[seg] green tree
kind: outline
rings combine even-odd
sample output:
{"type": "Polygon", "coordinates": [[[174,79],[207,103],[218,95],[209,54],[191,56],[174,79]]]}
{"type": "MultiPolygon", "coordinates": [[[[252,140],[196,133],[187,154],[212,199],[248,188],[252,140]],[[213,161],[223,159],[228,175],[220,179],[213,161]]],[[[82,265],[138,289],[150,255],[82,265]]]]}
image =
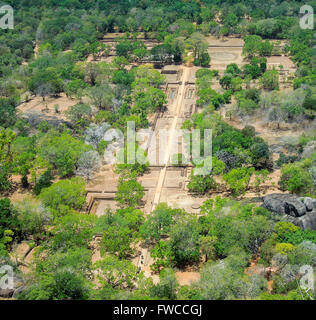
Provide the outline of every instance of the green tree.
{"type": "Polygon", "coordinates": [[[132,86],[133,86],[134,92],[144,91],[144,88],[152,87],[159,88],[164,82],[166,78],[165,75],[161,74],[156,70],[152,68],[152,65],[142,65],[132,70],[134,74],[135,80],[132,86]]]}
{"type": "Polygon", "coordinates": [[[245,193],[249,185],[250,179],[252,175],[254,172],[254,168],[247,168],[243,167],[241,168],[233,169],[228,173],[223,176],[223,179],[226,183],[228,187],[232,192],[236,197],[245,193]]]}
{"type": "Polygon", "coordinates": [[[32,166],[32,163],[35,158],[36,154],[35,145],[35,137],[26,137],[18,136],[14,141],[12,148],[13,158],[12,163],[13,169],[13,173],[22,175],[22,183],[23,187],[28,187],[28,180],[27,176],[32,166]]]}
{"type": "Polygon", "coordinates": [[[200,57],[197,62],[197,60],[194,62],[197,63],[201,65],[203,67],[209,67],[211,59],[209,53],[207,52],[203,52],[200,56],[200,57]]]}
{"type": "Polygon", "coordinates": [[[40,202],[34,199],[30,198],[26,198],[21,201],[15,204],[17,224],[18,230],[19,228],[19,233],[22,239],[27,239],[28,237],[32,237],[37,245],[41,242],[40,241],[46,238],[46,229],[52,221],[52,217],[47,209],[42,207],[40,202]]]}
{"type": "Polygon", "coordinates": [[[53,297],[59,300],[69,299],[78,300],[86,300],[89,296],[89,289],[84,278],[79,274],[66,270],[62,272],[58,272],[54,274],[54,278],[53,297]]]}
{"type": "MultiPolygon", "coordinates": [[[[82,267],[91,264],[91,251],[89,250],[92,237],[93,237],[97,217],[93,215],[87,215],[86,213],[68,212],[68,214],[58,217],[55,221],[54,227],[50,231],[52,235],[48,240],[43,247],[44,250],[48,250],[49,253],[54,254],[62,251],[61,261],[65,260],[64,258],[69,255],[69,260],[73,268],[79,270],[85,270],[89,274],[89,267],[82,267]],[[71,249],[75,250],[75,254],[71,255],[67,252],[71,249]],[[77,263],[82,260],[83,262],[77,263]]],[[[54,257],[51,257],[51,267],[54,268],[54,257]]],[[[46,262],[39,255],[39,261],[46,262]]]]}
{"type": "Polygon", "coordinates": [[[86,89],[87,85],[83,80],[79,79],[75,79],[70,81],[65,85],[65,92],[68,97],[73,97],[77,99],[81,102],[82,98],[84,94],[84,90],[86,89]]]}
{"type": "Polygon", "coordinates": [[[173,53],[173,49],[171,44],[160,44],[158,45],[153,47],[150,52],[153,57],[153,61],[157,61],[164,65],[164,64],[171,63],[173,59],[172,58],[173,53]]]}
{"type": "Polygon", "coordinates": [[[91,107],[85,104],[77,104],[75,105],[70,107],[67,111],[67,115],[70,120],[76,125],[80,127],[84,127],[88,125],[90,120],[91,120],[92,115],[92,111],[91,107]]]}
{"type": "Polygon", "coordinates": [[[160,242],[156,243],[152,250],[150,252],[151,257],[155,260],[154,261],[150,268],[153,272],[159,272],[163,268],[168,268],[174,265],[174,257],[173,252],[168,241],[158,241],[160,242]]]}
{"type": "Polygon", "coordinates": [[[56,69],[52,67],[49,67],[45,70],[41,70],[35,73],[32,77],[29,83],[29,88],[31,92],[41,95],[44,101],[46,96],[52,94],[59,94],[63,89],[63,82],[58,73],[56,69]]]}
{"type": "Polygon", "coordinates": [[[187,219],[183,219],[177,222],[171,230],[170,235],[170,246],[174,259],[174,264],[177,266],[183,266],[189,263],[199,261],[200,256],[199,249],[199,241],[198,226],[195,218],[189,218],[187,219]]]}
{"type": "Polygon", "coordinates": [[[85,190],[85,183],[83,179],[78,177],[76,177],[69,180],[64,180],[57,182],[51,186],[41,191],[40,198],[45,206],[51,209],[55,214],[60,215],[66,214],[71,209],[77,210],[81,210],[85,203],[85,197],[86,193],[85,190]]]}
{"type": "Polygon", "coordinates": [[[199,90],[204,89],[211,88],[213,80],[213,73],[210,70],[206,69],[199,69],[196,73],[197,80],[196,81],[196,85],[198,89],[199,90]],[[205,70],[208,71],[210,71],[211,72],[200,72],[205,70]]]}
{"type": "Polygon", "coordinates": [[[134,179],[128,179],[130,180],[120,181],[118,186],[118,190],[115,197],[116,201],[120,203],[122,206],[135,207],[140,205],[141,201],[145,194],[144,189],[144,187],[134,179]]]}
{"type": "Polygon", "coordinates": [[[53,177],[50,170],[46,170],[39,178],[38,181],[36,181],[33,191],[35,195],[39,195],[40,194],[42,189],[50,187],[52,184],[53,177]]]}
{"type": "Polygon", "coordinates": [[[93,86],[97,85],[96,84],[97,78],[100,74],[101,73],[101,69],[100,64],[92,63],[87,63],[84,67],[84,73],[86,81],[87,81],[93,86]]]}
{"type": "Polygon", "coordinates": [[[202,194],[212,189],[216,189],[217,185],[217,184],[212,176],[208,175],[209,176],[192,175],[191,178],[191,179],[188,185],[188,188],[190,192],[198,193],[202,194]]]}
{"type": "Polygon", "coordinates": [[[272,44],[267,40],[263,42],[261,37],[257,35],[249,35],[244,38],[245,43],[243,49],[243,55],[247,56],[247,58],[251,58],[255,56],[255,55],[262,56],[270,56],[272,52],[273,48],[273,44],[272,44]]]}
{"type": "MultiPolygon", "coordinates": [[[[89,299],[92,285],[88,280],[91,275],[91,254],[87,247],[81,247],[82,243],[78,241],[79,239],[78,235],[81,234],[85,226],[81,218],[82,225],[80,229],[78,224],[72,234],[74,242],[74,246],[70,247],[68,239],[65,236],[69,226],[65,224],[65,221],[61,221],[64,229],[63,234],[63,241],[57,248],[52,244],[57,244],[55,239],[52,240],[51,247],[46,244],[36,253],[33,259],[36,266],[33,271],[30,277],[26,278],[26,287],[18,299],[37,300],[61,300],[65,299],[82,300],[89,299]],[[45,254],[45,259],[41,258],[41,254],[45,254]]],[[[56,229],[57,237],[61,237],[59,233],[56,229]]],[[[71,217],[73,222],[74,217],[71,217]]],[[[69,217],[67,217],[69,223],[69,217]]]]}
{"type": "Polygon", "coordinates": [[[234,92],[240,91],[242,90],[243,80],[239,77],[235,77],[237,78],[233,78],[231,82],[231,90],[234,92]]]}
{"type": "Polygon", "coordinates": [[[206,41],[204,36],[200,33],[195,31],[187,41],[187,43],[189,47],[193,52],[194,64],[196,65],[200,65],[204,67],[208,66],[210,59],[209,55],[207,51],[208,45],[206,41]]]}
{"type": "Polygon", "coordinates": [[[47,161],[53,166],[53,168],[58,170],[59,175],[63,177],[73,174],[77,163],[83,153],[90,150],[92,147],[87,145],[73,137],[66,130],[61,134],[55,131],[49,131],[46,135],[39,139],[39,153],[40,157],[47,161]]]}
{"type": "Polygon", "coordinates": [[[2,198],[4,199],[0,199],[0,253],[4,255],[5,257],[8,253],[7,250],[7,246],[12,242],[14,234],[15,233],[11,230],[15,230],[17,227],[17,222],[15,213],[14,209],[11,204],[10,200],[7,198],[2,198]]]}
{"type": "Polygon", "coordinates": [[[0,192],[8,189],[9,188],[11,184],[9,180],[11,174],[12,168],[11,169],[12,153],[12,145],[15,139],[15,133],[10,129],[4,129],[0,127],[0,192]]]}
{"type": "Polygon", "coordinates": [[[172,300],[176,299],[177,295],[177,291],[179,286],[176,276],[173,270],[171,269],[165,269],[160,272],[159,279],[160,279],[159,283],[152,287],[150,291],[152,296],[155,296],[161,299],[167,299],[172,300]]]}
{"type": "Polygon", "coordinates": [[[114,111],[113,109],[113,105],[112,101],[114,98],[114,94],[113,90],[109,84],[104,83],[104,84],[97,86],[95,86],[89,89],[88,94],[91,100],[92,104],[96,107],[101,110],[109,110],[114,111]]]}
{"type": "Polygon", "coordinates": [[[129,55],[133,49],[133,45],[132,45],[131,41],[127,40],[122,40],[118,41],[115,47],[117,56],[122,56],[128,59],[129,57],[129,55]]]}
{"type": "Polygon", "coordinates": [[[265,89],[272,90],[278,90],[279,88],[279,76],[278,71],[274,70],[269,70],[265,72],[260,80],[260,84],[261,83],[263,88],[265,89]]]}
{"type": "Polygon", "coordinates": [[[114,225],[109,227],[102,233],[101,250],[102,255],[105,255],[107,253],[116,254],[121,259],[125,258],[133,253],[133,248],[132,250],[131,245],[134,239],[134,231],[127,226],[120,226],[114,225]]]}
{"type": "Polygon", "coordinates": [[[220,84],[222,87],[223,88],[227,90],[231,88],[232,82],[233,79],[231,75],[224,75],[220,80],[220,84]]]}
{"type": "Polygon", "coordinates": [[[215,260],[216,256],[216,253],[215,244],[217,240],[218,239],[214,236],[201,236],[200,239],[200,247],[201,253],[205,255],[205,262],[208,262],[209,258],[211,260],[215,260]]]}
{"type": "Polygon", "coordinates": [[[149,89],[136,95],[135,98],[135,102],[132,111],[136,113],[140,113],[142,111],[149,113],[157,111],[157,109],[162,108],[164,104],[168,103],[167,102],[165,93],[161,90],[156,88],[150,87],[149,89]]]}
{"type": "Polygon", "coordinates": [[[109,285],[114,288],[119,288],[123,289],[130,288],[134,288],[137,277],[136,273],[137,269],[130,261],[126,260],[119,260],[115,255],[110,255],[99,261],[94,264],[94,268],[97,273],[97,278],[102,286],[105,287],[109,285]]]}
{"type": "Polygon", "coordinates": [[[169,207],[164,203],[160,203],[150,215],[140,229],[140,233],[144,239],[159,241],[163,235],[168,235],[170,231],[171,227],[173,223],[174,216],[177,212],[169,207]]]}
{"type": "Polygon", "coordinates": [[[259,54],[262,56],[271,56],[272,54],[272,50],[273,52],[274,45],[267,40],[263,42],[262,42],[259,48],[259,54]]]}
{"type": "Polygon", "coordinates": [[[97,41],[91,44],[89,48],[89,52],[93,55],[93,59],[96,60],[100,57],[105,49],[106,49],[105,44],[97,41]]]}
{"type": "Polygon", "coordinates": [[[121,71],[125,69],[124,68],[129,64],[129,62],[126,58],[121,56],[118,56],[113,59],[113,65],[121,71]]]}
{"type": "Polygon", "coordinates": [[[283,190],[287,190],[292,193],[299,194],[306,194],[314,191],[313,181],[307,169],[311,166],[310,160],[304,160],[304,161],[291,164],[286,164],[282,166],[281,171],[281,177],[279,181],[280,188],[283,190]]]}
{"type": "Polygon", "coordinates": [[[17,118],[16,113],[16,106],[18,105],[18,101],[15,100],[18,100],[14,97],[7,98],[3,97],[0,97],[0,113],[2,116],[0,120],[0,127],[8,128],[9,127],[13,126],[16,122],[17,118]]]}

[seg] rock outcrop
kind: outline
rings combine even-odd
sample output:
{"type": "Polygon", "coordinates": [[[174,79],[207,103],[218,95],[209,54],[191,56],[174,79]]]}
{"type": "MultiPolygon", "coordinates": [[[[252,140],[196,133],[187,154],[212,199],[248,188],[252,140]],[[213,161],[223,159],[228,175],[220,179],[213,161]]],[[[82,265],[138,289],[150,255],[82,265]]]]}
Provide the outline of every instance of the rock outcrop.
{"type": "Polygon", "coordinates": [[[293,195],[287,194],[271,194],[263,198],[263,202],[262,206],[271,211],[283,215],[287,215],[290,221],[294,224],[300,227],[304,230],[307,229],[316,230],[316,199],[311,198],[307,197],[298,197],[293,195]]]}

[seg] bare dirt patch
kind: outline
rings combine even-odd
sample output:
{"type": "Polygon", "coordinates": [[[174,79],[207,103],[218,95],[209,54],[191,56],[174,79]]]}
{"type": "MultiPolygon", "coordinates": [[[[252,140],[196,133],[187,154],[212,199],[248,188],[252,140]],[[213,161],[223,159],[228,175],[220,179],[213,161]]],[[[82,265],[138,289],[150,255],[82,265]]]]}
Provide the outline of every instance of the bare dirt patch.
{"type": "Polygon", "coordinates": [[[243,47],[244,43],[244,40],[240,38],[228,37],[223,37],[219,38],[212,36],[208,36],[206,39],[209,45],[212,46],[231,47],[243,47]]]}
{"type": "Polygon", "coordinates": [[[295,72],[296,68],[295,65],[291,59],[287,56],[283,55],[281,56],[275,56],[267,57],[267,64],[273,66],[278,66],[282,65],[284,68],[285,69],[293,69],[295,72]]]}
{"type": "Polygon", "coordinates": [[[242,48],[230,47],[208,47],[208,52],[211,58],[210,67],[211,70],[217,70],[222,74],[223,74],[229,64],[235,63],[240,67],[246,63],[242,55],[242,48]]]}
{"type": "Polygon", "coordinates": [[[176,277],[178,281],[181,286],[185,285],[189,285],[200,280],[200,273],[198,272],[176,272],[176,277]]]}
{"type": "Polygon", "coordinates": [[[25,189],[21,189],[19,188],[9,195],[9,198],[12,203],[19,202],[25,199],[26,198],[31,196],[32,194],[29,190],[25,189]]]}
{"type": "Polygon", "coordinates": [[[102,56],[102,57],[96,60],[93,57],[93,55],[89,55],[86,60],[86,62],[91,62],[95,63],[102,62],[111,63],[115,57],[116,56],[112,55],[107,57],[102,56]]]}
{"type": "Polygon", "coordinates": [[[311,122],[290,124],[288,123],[280,123],[280,129],[277,129],[277,124],[272,122],[268,123],[264,120],[251,117],[245,118],[244,120],[236,119],[230,120],[224,117],[225,121],[232,126],[238,129],[242,129],[248,125],[254,127],[257,135],[264,139],[269,145],[281,143],[293,143],[297,142],[299,138],[304,132],[308,132],[311,128],[311,122]]]}
{"type": "Polygon", "coordinates": [[[215,60],[222,61],[233,61],[237,60],[238,56],[238,55],[233,53],[227,52],[211,52],[210,55],[211,58],[215,60]]]}
{"type": "Polygon", "coordinates": [[[25,102],[18,106],[17,110],[22,114],[27,117],[33,117],[40,121],[67,121],[66,111],[72,106],[78,103],[80,101],[73,99],[69,98],[63,93],[56,97],[48,97],[45,101],[40,97],[36,96],[27,102],[25,102]]]}

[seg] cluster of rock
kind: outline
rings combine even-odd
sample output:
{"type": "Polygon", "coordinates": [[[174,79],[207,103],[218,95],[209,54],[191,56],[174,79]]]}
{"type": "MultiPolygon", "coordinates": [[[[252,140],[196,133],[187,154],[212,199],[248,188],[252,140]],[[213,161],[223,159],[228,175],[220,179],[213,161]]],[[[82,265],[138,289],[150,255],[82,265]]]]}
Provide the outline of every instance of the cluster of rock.
{"type": "Polygon", "coordinates": [[[293,195],[287,194],[271,194],[264,197],[262,206],[272,212],[277,213],[281,215],[287,215],[289,221],[305,230],[306,229],[316,230],[316,199],[311,198],[307,197],[298,197],[293,195]]]}

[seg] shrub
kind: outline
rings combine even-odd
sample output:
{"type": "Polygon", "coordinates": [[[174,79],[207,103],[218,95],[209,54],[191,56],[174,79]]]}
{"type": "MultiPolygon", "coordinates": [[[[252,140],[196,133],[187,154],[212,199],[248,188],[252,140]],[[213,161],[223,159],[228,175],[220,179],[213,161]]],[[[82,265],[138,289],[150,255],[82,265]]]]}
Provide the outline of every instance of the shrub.
{"type": "Polygon", "coordinates": [[[263,75],[261,79],[261,83],[264,89],[273,90],[278,90],[279,88],[279,76],[278,71],[274,70],[267,70],[263,75]]]}
{"type": "Polygon", "coordinates": [[[52,181],[53,177],[52,178],[51,172],[52,171],[48,170],[46,172],[41,175],[39,179],[36,183],[34,187],[33,191],[35,195],[39,195],[41,193],[42,189],[50,187],[52,185],[52,181]]]}
{"type": "Polygon", "coordinates": [[[312,178],[307,170],[309,166],[309,161],[305,161],[301,162],[297,162],[292,164],[283,165],[281,171],[281,177],[279,183],[280,188],[285,191],[286,189],[292,193],[299,194],[307,194],[314,191],[312,178]]]}
{"type": "Polygon", "coordinates": [[[250,180],[251,177],[254,172],[254,168],[247,168],[243,167],[241,168],[233,169],[228,173],[223,176],[223,179],[226,183],[228,187],[232,192],[233,194],[237,196],[241,195],[245,193],[248,187],[250,180]]]}
{"type": "Polygon", "coordinates": [[[45,206],[50,208],[55,213],[58,215],[62,215],[73,209],[78,210],[82,209],[85,203],[85,198],[86,194],[85,189],[85,183],[83,179],[78,177],[76,177],[69,180],[64,180],[60,181],[45,189],[41,190],[40,198],[45,206]]]}
{"type": "Polygon", "coordinates": [[[115,198],[120,204],[124,206],[131,207],[139,206],[144,195],[144,187],[134,179],[131,179],[127,180],[121,180],[119,183],[117,192],[115,198]]]}
{"type": "Polygon", "coordinates": [[[275,251],[278,253],[285,255],[286,255],[292,251],[294,250],[294,246],[292,244],[288,243],[278,243],[275,247],[275,251]]]}

